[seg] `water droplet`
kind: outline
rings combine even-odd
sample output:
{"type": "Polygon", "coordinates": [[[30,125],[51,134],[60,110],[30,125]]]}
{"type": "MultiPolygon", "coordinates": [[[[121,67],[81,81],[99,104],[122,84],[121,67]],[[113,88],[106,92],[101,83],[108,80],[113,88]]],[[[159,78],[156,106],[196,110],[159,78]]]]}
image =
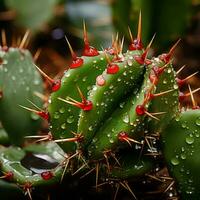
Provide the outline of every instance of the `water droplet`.
{"type": "Polygon", "coordinates": [[[163,80],[163,84],[167,84],[167,80],[165,80],[167,79],[163,80]]]}
{"type": "Polygon", "coordinates": [[[126,114],[123,118],[123,122],[128,123],[129,123],[129,116],[127,115],[126,114]]]}
{"type": "Polygon", "coordinates": [[[186,123],[182,123],[181,127],[182,125],[182,128],[186,128],[186,123]]]}
{"type": "Polygon", "coordinates": [[[67,123],[73,123],[74,121],[74,116],[72,115],[67,118],[67,123]]]}
{"type": "Polygon", "coordinates": [[[93,129],[93,127],[91,126],[87,129],[90,131],[94,130],[93,129]]]}
{"type": "Polygon", "coordinates": [[[196,120],[196,125],[200,126],[200,118],[199,116],[196,120]]]}
{"type": "Polygon", "coordinates": [[[168,68],[167,71],[167,73],[171,73],[171,68],[168,68]]]}
{"type": "Polygon", "coordinates": [[[109,140],[110,143],[114,143],[114,141],[111,137],[109,140]]]}
{"type": "Polygon", "coordinates": [[[123,71],[123,75],[126,76],[127,74],[126,70],[124,73],[123,71]]]}
{"type": "Polygon", "coordinates": [[[120,108],[123,108],[125,104],[125,102],[121,102],[123,103],[120,103],[119,107],[120,105],[120,108]]]}
{"type": "Polygon", "coordinates": [[[39,79],[36,79],[33,81],[34,85],[39,85],[40,82],[39,79]]]}
{"type": "Polygon", "coordinates": [[[182,160],[186,159],[186,154],[181,154],[181,159],[184,159],[182,160]]]}
{"type": "Polygon", "coordinates": [[[176,84],[174,84],[173,88],[176,89],[178,89],[178,85],[176,84]]]}
{"type": "Polygon", "coordinates": [[[61,125],[61,129],[65,129],[66,127],[66,123],[64,123],[61,125]]]}
{"type": "Polygon", "coordinates": [[[87,76],[83,77],[82,81],[85,82],[87,78],[87,76]]]}
{"type": "Polygon", "coordinates": [[[187,144],[191,144],[194,143],[194,138],[190,136],[188,137],[186,137],[186,142],[187,144]]]}
{"type": "Polygon", "coordinates": [[[59,119],[59,117],[60,117],[58,112],[55,112],[54,117],[54,119],[59,119]]]}
{"type": "Polygon", "coordinates": [[[121,78],[118,78],[117,81],[120,82],[121,80],[121,78]]]}
{"type": "Polygon", "coordinates": [[[59,109],[59,111],[62,115],[65,111],[65,108],[63,107],[59,109]]]}
{"type": "Polygon", "coordinates": [[[132,60],[128,60],[127,63],[129,66],[132,66],[133,63],[132,60]]]}
{"type": "Polygon", "coordinates": [[[173,165],[178,165],[179,164],[179,160],[177,158],[173,158],[172,157],[171,162],[173,165]]]}

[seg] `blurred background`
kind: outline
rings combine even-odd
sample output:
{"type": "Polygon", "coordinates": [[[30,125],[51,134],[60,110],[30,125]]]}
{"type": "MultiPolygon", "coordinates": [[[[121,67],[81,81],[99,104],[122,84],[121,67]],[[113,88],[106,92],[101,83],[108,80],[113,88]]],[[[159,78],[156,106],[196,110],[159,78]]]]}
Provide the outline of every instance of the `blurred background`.
{"type": "Polygon", "coordinates": [[[156,32],[156,37],[153,46],[153,55],[157,55],[163,51],[166,51],[181,37],[181,42],[176,50],[174,61],[176,67],[178,68],[186,64],[185,74],[188,69],[192,73],[196,71],[200,64],[200,0],[142,0],[33,0],[0,0],[0,29],[5,30],[7,38],[8,45],[16,44],[28,29],[32,32],[28,47],[34,55],[38,51],[42,51],[37,61],[39,65],[46,68],[50,74],[55,75],[67,67],[70,61],[70,54],[64,36],[66,35],[75,50],[79,53],[83,46],[82,34],[83,20],[87,21],[86,22],[90,40],[92,45],[99,49],[103,47],[108,47],[111,43],[111,39],[113,34],[119,33],[120,37],[125,37],[125,47],[129,42],[128,25],[136,36],[139,11],[142,10],[142,38],[145,46],[156,32]]]}
{"type": "MultiPolygon", "coordinates": [[[[120,38],[125,37],[125,42],[124,46],[127,47],[130,41],[128,30],[128,25],[135,37],[137,33],[137,27],[139,12],[142,11],[142,40],[145,46],[146,46],[156,32],[156,37],[152,46],[151,54],[157,56],[161,53],[167,52],[174,43],[181,37],[181,41],[176,49],[173,62],[176,70],[180,69],[183,65],[187,66],[180,72],[180,78],[184,78],[200,69],[200,0],[104,0],[0,0],[0,29],[2,33],[5,33],[8,46],[18,46],[26,31],[30,30],[31,36],[27,42],[27,47],[36,59],[37,63],[50,77],[61,76],[64,70],[68,68],[71,58],[69,49],[65,40],[66,35],[75,51],[80,55],[83,47],[83,20],[85,20],[89,38],[91,45],[99,49],[105,48],[110,46],[112,41],[112,36],[118,33],[120,38]]],[[[164,196],[160,197],[159,191],[164,188],[161,183],[152,185],[150,181],[148,187],[148,198],[146,193],[139,196],[146,195],[145,199],[165,199],[164,196]]],[[[77,192],[74,188],[78,184],[73,182],[68,190],[74,192],[74,199],[78,199],[79,193],[85,193],[86,182],[82,183],[81,182],[77,192]]],[[[196,88],[200,86],[200,73],[188,81],[192,88],[196,88]]],[[[147,190],[140,190],[145,179],[134,185],[135,189],[142,192],[147,190]]],[[[163,165],[163,170],[154,172],[163,174],[167,173],[166,169],[163,165]]],[[[195,98],[200,106],[199,93],[195,93],[195,98]]],[[[96,200],[105,198],[107,194],[103,196],[95,196],[96,200]]],[[[190,105],[190,100],[188,97],[183,104],[190,105]]],[[[57,188],[58,192],[53,195],[58,195],[59,191],[65,190],[67,188],[57,188]]],[[[187,86],[182,88],[183,91],[188,90],[187,86]]],[[[123,200],[130,198],[124,196],[123,200]]],[[[166,199],[170,199],[168,193],[166,199]]],[[[122,191],[121,196],[125,194],[122,191]]],[[[1,39],[5,36],[2,34],[1,39]]]]}

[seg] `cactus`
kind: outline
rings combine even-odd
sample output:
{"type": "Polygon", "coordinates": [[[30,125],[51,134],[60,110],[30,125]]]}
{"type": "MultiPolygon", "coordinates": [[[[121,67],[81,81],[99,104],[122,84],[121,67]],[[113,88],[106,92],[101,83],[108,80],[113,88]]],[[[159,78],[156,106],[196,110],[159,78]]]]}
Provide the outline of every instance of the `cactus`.
{"type": "Polygon", "coordinates": [[[1,47],[0,54],[1,63],[0,70],[0,90],[1,94],[0,99],[0,110],[1,114],[0,119],[4,128],[9,136],[11,143],[17,145],[21,145],[24,140],[24,136],[29,135],[35,134],[40,127],[41,121],[37,115],[29,113],[21,108],[20,109],[20,105],[26,106],[30,106],[30,101],[35,104],[42,109],[42,102],[39,98],[34,95],[34,91],[35,92],[43,93],[42,80],[33,63],[33,59],[28,50],[25,50],[21,48],[10,48],[3,46],[5,47],[1,47]]]}
{"type": "MultiPolygon", "coordinates": [[[[100,51],[90,45],[84,22],[84,46],[82,56],[77,56],[67,38],[66,38],[72,57],[72,62],[66,70],[61,80],[55,80],[47,76],[39,67],[35,66],[38,71],[51,83],[52,89],[48,106],[48,113],[44,111],[38,112],[24,105],[20,106],[39,115],[49,122],[50,132],[46,135],[28,136],[33,139],[37,138],[36,144],[30,144],[22,148],[12,147],[0,147],[0,157],[2,178],[21,185],[31,200],[31,188],[55,184],[74,175],[84,177],[96,170],[95,182],[97,188],[101,180],[115,187],[117,192],[120,185],[129,191],[136,200],[135,195],[127,181],[131,179],[136,179],[152,171],[159,162],[156,156],[161,150],[171,173],[178,186],[178,190],[183,199],[198,198],[199,182],[195,175],[199,166],[197,157],[198,151],[198,141],[199,111],[193,96],[199,89],[192,91],[189,85],[190,92],[186,94],[180,93],[179,90],[195,73],[182,80],[177,77],[182,68],[176,73],[173,67],[172,59],[175,48],[179,42],[175,43],[169,51],[156,57],[150,58],[148,54],[154,37],[144,49],[141,37],[141,13],[139,17],[137,38],[133,39],[130,28],[129,30],[131,41],[127,52],[123,53],[123,40],[119,41],[118,36],[114,39],[111,47],[100,51]],[[39,154],[54,160],[53,164],[48,163],[43,169],[42,162],[36,167],[30,161],[39,154]],[[188,96],[192,97],[193,110],[183,112],[180,108],[181,101],[188,96]],[[182,173],[182,162],[185,169],[190,173],[191,179],[188,179],[187,173],[182,173]],[[184,158],[187,157],[192,154],[189,160],[184,158]],[[159,143],[154,141],[160,138],[159,143]],[[175,135],[177,141],[173,140],[175,135]],[[37,143],[43,140],[42,144],[37,143]]],[[[7,51],[8,57],[11,53],[20,55],[20,50],[7,51]]],[[[15,132],[20,131],[24,137],[24,132],[17,127],[15,132]]],[[[6,129],[5,121],[2,116],[3,125],[6,129]]],[[[23,94],[20,89],[17,94],[23,94]]],[[[6,58],[10,62],[14,60],[6,58]]]]}
{"type": "Polygon", "coordinates": [[[198,160],[199,152],[199,137],[200,117],[200,113],[198,108],[194,110],[188,110],[181,113],[179,117],[178,115],[175,120],[169,124],[162,134],[163,152],[164,155],[172,176],[174,176],[177,182],[180,193],[182,199],[198,199],[199,195],[199,180],[197,175],[199,167],[199,158],[198,160]],[[173,140],[174,136],[176,136],[176,140],[173,140]]]}

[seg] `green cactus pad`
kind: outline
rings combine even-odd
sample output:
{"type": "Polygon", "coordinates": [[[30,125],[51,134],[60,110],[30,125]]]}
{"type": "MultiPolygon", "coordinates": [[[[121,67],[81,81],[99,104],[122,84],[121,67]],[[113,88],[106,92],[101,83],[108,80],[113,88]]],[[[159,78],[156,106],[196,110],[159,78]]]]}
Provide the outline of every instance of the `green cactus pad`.
{"type": "MultiPolygon", "coordinates": [[[[97,76],[102,73],[106,66],[107,62],[105,58],[105,54],[101,52],[99,56],[91,57],[82,57],[84,61],[83,65],[78,68],[72,69],[67,70],[62,79],[61,88],[56,92],[52,93],[50,102],[48,109],[50,116],[51,131],[55,139],[69,138],[74,136],[70,131],[77,132],[77,127],[79,116],[80,109],[72,105],[70,105],[58,99],[59,98],[66,99],[70,97],[77,101],[81,101],[81,100],[77,87],[79,87],[85,97],[87,98],[87,93],[95,83],[97,76]]],[[[76,144],[68,142],[61,144],[62,148],[69,152],[75,150],[76,144]]]]}
{"type": "Polygon", "coordinates": [[[200,136],[199,138],[200,130],[200,110],[189,110],[180,114],[180,116],[173,120],[162,133],[162,145],[163,153],[165,158],[171,174],[177,182],[178,186],[178,190],[180,193],[181,199],[185,200],[192,199],[199,199],[200,192],[199,187],[200,189],[200,180],[198,174],[200,166],[200,161],[199,157],[200,151],[200,136]]]}
{"type": "Polygon", "coordinates": [[[39,98],[34,95],[34,91],[35,92],[43,93],[41,76],[35,68],[32,57],[28,50],[22,50],[14,48],[9,48],[7,52],[0,50],[0,57],[2,61],[0,67],[0,90],[4,93],[0,99],[0,119],[2,124],[9,136],[11,143],[18,145],[23,144],[24,136],[36,134],[37,131],[40,127],[41,121],[38,116],[21,108],[19,105],[26,106],[28,107],[33,106],[27,101],[29,100],[35,104],[42,109],[42,102],[39,98]]]}
{"type": "Polygon", "coordinates": [[[84,137],[83,146],[88,146],[94,136],[96,132],[101,126],[109,117],[115,109],[119,106],[119,102],[131,92],[138,89],[138,85],[140,85],[143,79],[143,76],[145,69],[143,65],[141,65],[135,61],[134,56],[141,55],[142,51],[133,51],[125,53],[124,62],[114,63],[119,67],[119,71],[117,73],[111,74],[108,73],[107,68],[102,75],[105,81],[105,85],[99,87],[98,83],[93,87],[92,91],[90,91],[88,99],[92,101],[94,107],[89,112],[81,111],[78,129],[78,132],[82,133],[84,137]]]}
{"type": "Polygon", "coordinates": [[[1,169],[4,174],[11,172],[13,175],[10,180],[19,184],[23,186],[27,183],[31,183],[31,186],[47,185],[59,182],[63,171],[62,165],[58,167],[58,164],[62,163],[65,159],[63,150],[56,144],[52,142],[40,144],[34,144],[29,146],[22,149],[17,147],[1,148],[0,151],[0,161],[2,164],[1,169]],[[30,156],[28,155],[33,154],[37,158],[48,157],[49,166],[45,164],[42,167],[42,158],[38,163],[38,167],[34,166],[37,165],[36,161],[31,161],[31,159],[25,159],[25,156],[30,156]],[[57,164],[51,170],[51,163],[57,164]],[[45,172],[49,173],[45,177],[45,172]]]}

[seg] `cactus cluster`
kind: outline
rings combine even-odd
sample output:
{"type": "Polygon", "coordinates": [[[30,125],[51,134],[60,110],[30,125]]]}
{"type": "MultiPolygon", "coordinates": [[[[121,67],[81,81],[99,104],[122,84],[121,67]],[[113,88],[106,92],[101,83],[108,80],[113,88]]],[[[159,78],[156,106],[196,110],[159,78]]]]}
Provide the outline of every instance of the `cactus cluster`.
{"type": "Polygon", "coordinates": [[[133,198],[137,198],[128,184],[128,180],[143,176],[155,168],[157,164],[157,157],[161,152],[165,159],[171,175],[174,179],[171,186],[176,182],[178,191],[182,199],[198,199],[200,181],[195,175],[200,165],[198,157],[199,147],[200,112],[193,95],[199,88],[192,91],[190,87],[188,93],[184,94],[178,90],[196,73],[184,79],[179,79],[178,74],[184,67],[177,72],[174,71],[172,60],[174,50],[179,41],[166,53],[150,58],[148,54],[154,37],[145,49],[141,39],[141,14],[139,17],[137,37],[134,39],[129,28],[131,41],[127,51],[123,52],[123,39],[119,40],[118,36],[113,39],[111,47],[104,49],[100,51],[90,45],[87,34],[86,27],[84,22],[84,46],[81,58],[77,56],[67,38],[66,38],[72,57],[72,62],[66,70],[61,80],[55,80],[47,76],[40,68],[33,64],[32,59],[27,50],[20,48],[1,48],[0,56],[1,60],[0,73],[0,89],[1,95],[0,100],[1,122],[7,132],[11,146],[0,148],[1,177],[7,181],[16,183],[32,199],[31,192],[33,188],[58,183],[69,176],[76,174],[84,177],[91,173],[95,173],[95,182],[97,189],[102,181],[115,186],[117,192],[120,185],[132,194],[133,198]],[[50,82],[52,91],[46,111],[41,109],[41,102],[34,95],[35,91],[42,93],[41,77],[38,76],[38,71],[50,82]],[[48,121],[49,125],[49,134],[32,136],[38,129],[38,120],[37,115],[48,121]],[[185,110],[181,109],[181,101],[186,97],[191,97],[193,105],[191,109],[185,110]],[[33,139],[34,143],[23,146],[24,138],[27,134],[29,139],[33,139]],[[30,160],[39,159],[42,164],[36,167],[30,160]],[[34,110],[28,104],[36,107],[34,110]],[[21,145],[21,147],[16,147],[12,145],[21,145]]]}

